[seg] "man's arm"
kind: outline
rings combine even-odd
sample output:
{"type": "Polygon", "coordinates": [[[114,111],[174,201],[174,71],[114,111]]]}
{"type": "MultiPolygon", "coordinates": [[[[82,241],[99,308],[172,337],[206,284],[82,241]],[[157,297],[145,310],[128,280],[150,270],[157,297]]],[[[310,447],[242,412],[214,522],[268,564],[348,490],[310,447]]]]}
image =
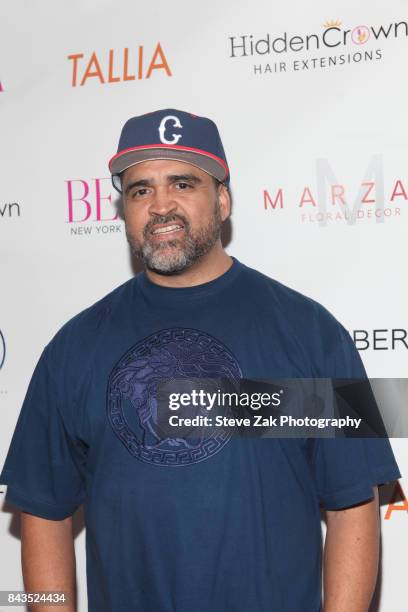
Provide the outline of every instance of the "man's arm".
{"type": "Polygon", "coordinates": [[[379,513],[378,488],[374,487],[374,500],[342,510],[326,511],[327,529],[324,551],[324,612],[367,612],[372,598],[377,578],[379,555],[380,520],[379,513]]]}
{"type": "Polygon", "coordinates": [[[68,594],[70,604],[66,606],[36,605],[29,609],[37,612],[75,612],[75,592],[76,588],[75,555],[72,525],[72,516],[62,520],[47,520],[22,511],[21,518],[22,567],[25,591],[31,593],[41,591],[62,591],[68,594]]]}

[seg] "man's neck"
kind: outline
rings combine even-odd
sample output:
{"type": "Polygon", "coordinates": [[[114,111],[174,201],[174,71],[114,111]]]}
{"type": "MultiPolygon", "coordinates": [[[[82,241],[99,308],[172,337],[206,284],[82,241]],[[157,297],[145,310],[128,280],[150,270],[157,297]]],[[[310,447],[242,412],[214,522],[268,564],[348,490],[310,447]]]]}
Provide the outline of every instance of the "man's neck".
{"type": "Polygon", "coordinates": [[[146,275],[153,283],[167,287],[179,288],[195,286],[208,282],[215,279],[225,273],[231,267],[233,262],[231,257],[221,247],[212,250],[190,267],[181,272],[169,275],[160,274],[156,272],[146,269],[146,275]]]}

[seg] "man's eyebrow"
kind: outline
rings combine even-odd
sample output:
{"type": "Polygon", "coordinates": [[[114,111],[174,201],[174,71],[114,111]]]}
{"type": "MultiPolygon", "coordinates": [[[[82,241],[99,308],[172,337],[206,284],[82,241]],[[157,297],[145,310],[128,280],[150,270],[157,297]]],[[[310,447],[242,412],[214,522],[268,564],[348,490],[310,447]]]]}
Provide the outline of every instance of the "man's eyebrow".
{"type": "MultiPolygon", "coordinates": [[[[194,174],[176,174],[174,175],[169,175],[166,177],[168,183],[172,183],[176,182],[187,181],[197,184],[202,182],[202,179],[194,174]]],[[[150,187],[153,185],[153,181],[149,179],[142,179],[130,182],[127,186],[125,190],[125,195],[129,194],[129,191],[136,187],[150,187]]]]}
{"type": "Polygon", "coordinates": [[[194,174],[178,174],[176,175],[168,175],[167,178],[168,182],[190,181],[196,184],[200,183],[202,182],[201,178],[200,178],[194,174]]]}

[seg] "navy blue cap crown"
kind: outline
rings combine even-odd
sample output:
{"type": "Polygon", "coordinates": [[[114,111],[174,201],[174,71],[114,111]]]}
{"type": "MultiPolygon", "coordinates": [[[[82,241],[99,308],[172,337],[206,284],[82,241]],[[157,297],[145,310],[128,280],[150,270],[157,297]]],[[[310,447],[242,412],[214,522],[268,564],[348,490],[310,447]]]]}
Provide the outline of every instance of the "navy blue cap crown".
{"type": "Polygon", "coordinates": [[[120,138],[117,153],[110,159],[109,166],[113,184],[120,192],[120,173],[129,167],[147,160],[162,159],[171,159],[187,162],[200,168],[228,186],[229,180],[229,169],[220,136],[216,125],[212,120],[172,108],[152,112],[129,119],[123,127],[120,138]]]}

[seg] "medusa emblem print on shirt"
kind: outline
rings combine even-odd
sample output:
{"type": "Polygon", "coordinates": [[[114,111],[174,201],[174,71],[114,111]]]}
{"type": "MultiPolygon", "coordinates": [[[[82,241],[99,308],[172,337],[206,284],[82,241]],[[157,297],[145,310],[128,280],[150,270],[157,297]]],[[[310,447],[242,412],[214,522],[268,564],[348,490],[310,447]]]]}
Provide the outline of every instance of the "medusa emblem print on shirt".
{"type": "Polygon", "coordinates": [[[228,432],[216,428],[199,433],[192,438],[186,437],[168,436],[160,424],[158,405],[158,387],[163,381],[200,380],[205,385],[208,380],[213,384],[218,379],[228,379],[234,386],[238,386],[242,373],[238,362],[229,350],[219,341],[205,332],[193,329],[173,328],[155,333],[141,341],[127,351],[115,366],[109,376],[107,395],[107,412],[112,429],[131,454],[141,461],[158,465],[171,466],[181,466],[199,462],[213,456],[228,442],[231,436],[228,432]]]}

